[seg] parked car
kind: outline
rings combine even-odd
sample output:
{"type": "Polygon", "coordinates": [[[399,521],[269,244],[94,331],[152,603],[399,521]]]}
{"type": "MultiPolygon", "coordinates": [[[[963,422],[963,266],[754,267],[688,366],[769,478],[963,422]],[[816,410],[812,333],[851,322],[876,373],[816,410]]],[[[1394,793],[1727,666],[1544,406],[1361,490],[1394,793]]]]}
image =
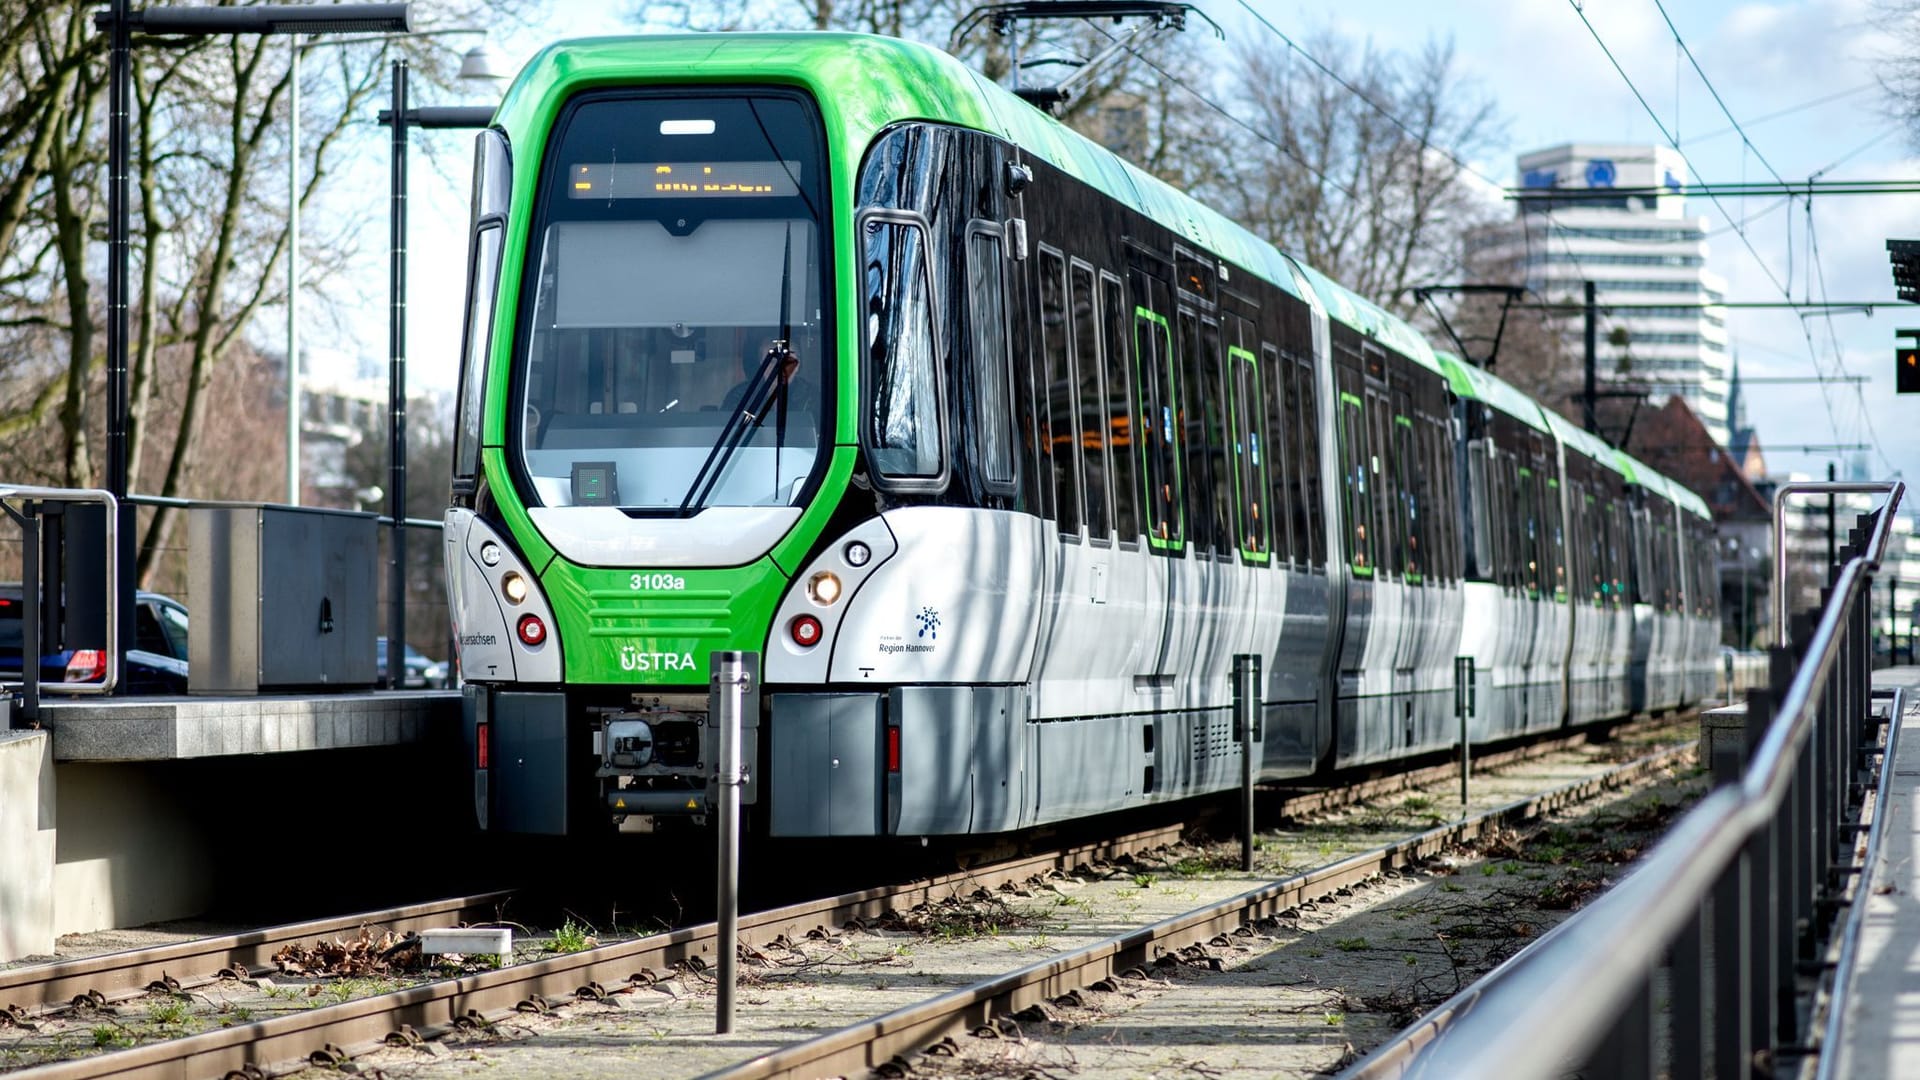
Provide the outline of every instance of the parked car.
{"type": "MultiPolygon", "coordinates": [[[[186,693],[188,680],[188,615],[186,607],[168,596],[141,591],[136,593],[135,639],[127,650],[126,692],[137,694],[186,693]]],[[[18,683],[22,677],[25,605],[20,583],[0,584],[0,682],[18,683]]],[[[42,653],[40,660],[40,678],[43,683],[96,681],[104,675],[106,661],[103,649],[77,649],[42,653]]]]}
{"type": "MultiPolygon", "coordinates": [[[[444,688],[448,685],[448,667],[444,662],[431,660],[410,645],[404,645],[403,674],[400,688],[411,689],[444,688]]],[[[388,639],[380,636],[376,643],[377,676],[383,685],[386,678],[388,658],[388,639]]]]}

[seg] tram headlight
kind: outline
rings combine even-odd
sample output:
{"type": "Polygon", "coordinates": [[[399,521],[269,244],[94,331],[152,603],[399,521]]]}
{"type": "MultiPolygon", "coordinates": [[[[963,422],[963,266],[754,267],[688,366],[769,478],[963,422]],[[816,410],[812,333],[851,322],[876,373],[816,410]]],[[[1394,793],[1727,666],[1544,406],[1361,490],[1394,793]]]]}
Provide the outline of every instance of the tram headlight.
{"type": "Polygon", "coordinates": [[[843,547],[843,556],[849,565],[857,568],[865,566],[871,559],[872,553],[870,547],[862,541],[851,541],[843,547]]]}
{"type": "Polygon", "coordinates": [[[509,571],[501,577],[500,587],[503,596],[511,605],[519,605],[528,597],[529,587],[526,579],[516,571],[509,571]]]}
{"type": "Polygon", "coordinates": [[[840,579],[830,571],[823,571],[811,576],[807,586],[810,597],[818,604],[829,607],[838,600],[842,591],[840,579]]]}
{"type": "Polygon", "coordinates": [[[502,552],[499,544],[487,540],[480,548],[480,560],[486,567],[493,567],[498,565],[502,557],[502,552]]]}

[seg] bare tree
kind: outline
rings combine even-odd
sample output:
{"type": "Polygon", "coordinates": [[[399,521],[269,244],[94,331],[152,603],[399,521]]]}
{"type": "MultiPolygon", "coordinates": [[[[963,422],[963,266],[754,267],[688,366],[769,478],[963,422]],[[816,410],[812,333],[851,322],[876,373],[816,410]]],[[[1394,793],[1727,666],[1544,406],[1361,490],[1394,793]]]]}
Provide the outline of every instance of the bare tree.
{"type": "Polygon", "coordinates": [[[1183,84],[1206,91],[1209,69],[1198,40],[1210,30],[1196,19],[1184,33],[1169,29],[1116,48],[1120,31],[1101,20],[1064,19],[1020,22],[1005,36],[984,22],[964,23],[978,5],[972,0],[807,0],[763,11],[740,2],[694,5],[675,1],[638,4],[634,19],[641,25],[702,30],[835,30],[898,37],[938,46],[995,81],[1008,81],[1016,48],[1023,62],[1022,86],[1056,85],[1104,52],[1110,56],[1091,69],[1053,113],[1067,124],[1176,186],[1191,187],[1220,178],[1225,148],[1183,84]]]}
{"type": "MultiPolygon", "coordinates": [[[[271,191],[286,150],[286,105],[290,88],[285,39],[242,37],[195,40],[137,39],[135,48],[132,218],[136,272],[129,381],[129,476],[135,490],[144,474],[157,471],[162,496],[233,495],[236,475],[223,457],[211,492],[194,483],[212,425],[252,431],[254,460],[279,439],[274,429],[254,429],[225,412],[239,400],[221,396],[220,368],[244,343],[260,310],[286,300],[278,271],[288,246],[284,191],[271,191]],[[163,370],[169,393],[156,393],[163,370]]],[[[35,5],[23,0],[0,0],[0,232],[0,463],[15,477],[84,486],[100,481],[96,432],[104,417],[98,381],[104,366],[103,300],[95,283],[104,268],[98,235],[105,209],[104,46],[86,5],[35,5]]],[[[451,85],[457,60],[421,39],[383,39],[327,49],[308,67],[299,202],[310,206],[369,122],[391,56],[410,55],[421,86],[451,85]]],[[[302,259],[322,268],[345,266],[363,230],[355,219],[309,228],[302,259]]],[[[178,514],[165,508],[145,516],[138,573],[147,580],[170,541],[178,514]]],[[[437,7],[456,26],[484,6],[496,21],[524,19],[534,0],[448,0],[437,7]]],[[[316,272],[306,285],[324,310],[330,281],[316,272]]]]}
{"type": "Polygon", "coordinates": [[[1456,71],[1451,42],[1430,42],[1417,56],[1403,56],[1321,31],[1305,41],[1302,48],[1326,67],[1315,66],[1272,37],[1253,38],[1237,47],[1234,98],[1238,112],[1267,138],[1242,140],[1225,182],[1211,192],[1217,202],[1247,226],[1355,290],[1410,316],[1414,310],[1411,285],[1459,278],[1458,243],[1463,232],[1487,220],[1493,210],[1467,185],[1461,162],[1492,147],[1500,125],[1493,104],[1456,71]]]}

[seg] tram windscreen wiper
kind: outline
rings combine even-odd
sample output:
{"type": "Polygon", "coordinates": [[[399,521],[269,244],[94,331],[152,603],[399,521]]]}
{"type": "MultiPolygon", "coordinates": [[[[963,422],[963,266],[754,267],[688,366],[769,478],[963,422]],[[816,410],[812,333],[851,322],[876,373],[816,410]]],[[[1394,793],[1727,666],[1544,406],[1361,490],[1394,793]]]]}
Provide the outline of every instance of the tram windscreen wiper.
{"type": "Polygon", "coordinates": [[[789,385],[800,363],[791,349],[791,307],[792,229],[788,225],[782,259],[781,295],[781,336],[772,343],[722,429],[718,440],[699,468],[677,511],[683,517],[702,508],[736,452],[764,422],[770,405],[777,414],[775,438],[774,475],[775,498],[779,498],[780,450],[786,435],[789,385]]]}

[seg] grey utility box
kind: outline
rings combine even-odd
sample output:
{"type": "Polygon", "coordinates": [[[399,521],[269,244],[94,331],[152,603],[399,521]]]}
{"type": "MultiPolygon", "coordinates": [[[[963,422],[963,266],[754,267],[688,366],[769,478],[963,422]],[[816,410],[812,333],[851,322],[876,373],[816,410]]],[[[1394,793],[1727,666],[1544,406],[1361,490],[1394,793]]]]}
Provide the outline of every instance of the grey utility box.
{"type": "Polygon", "coordinates": [[[189,689],[193,693],[218,694],[364,688],[376,683],[377,523],[373,514],[256,504],[212,504],[190,510],[189,548],[191,616],[189,689]]]}

